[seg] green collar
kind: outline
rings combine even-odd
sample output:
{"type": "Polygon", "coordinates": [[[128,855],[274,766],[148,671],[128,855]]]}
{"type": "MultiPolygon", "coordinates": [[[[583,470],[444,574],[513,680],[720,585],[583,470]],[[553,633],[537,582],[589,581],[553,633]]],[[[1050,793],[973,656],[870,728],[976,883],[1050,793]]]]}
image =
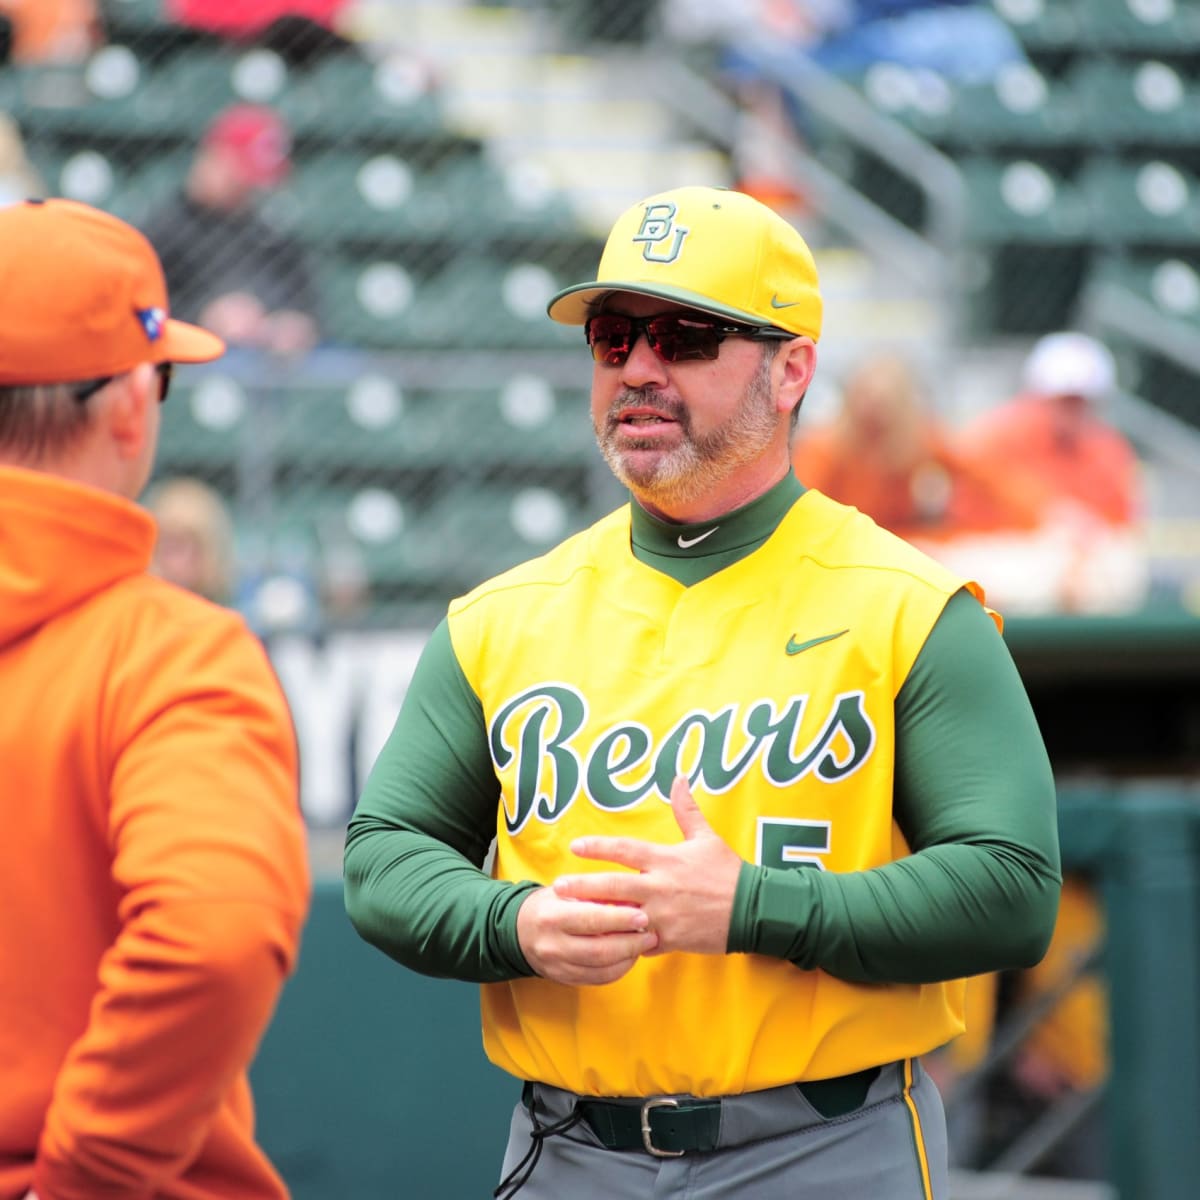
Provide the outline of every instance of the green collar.
{"type": "Polygon", "coordinates": [[[715,520],[697,523],[673,523],[653,517],[635,501],[631,501],[632,550],[637,559],[687,586],[706,578],[748,555],[764,543],[805,490],[793,473],[789,473],[770,490],[750,503],[715,520]]]}

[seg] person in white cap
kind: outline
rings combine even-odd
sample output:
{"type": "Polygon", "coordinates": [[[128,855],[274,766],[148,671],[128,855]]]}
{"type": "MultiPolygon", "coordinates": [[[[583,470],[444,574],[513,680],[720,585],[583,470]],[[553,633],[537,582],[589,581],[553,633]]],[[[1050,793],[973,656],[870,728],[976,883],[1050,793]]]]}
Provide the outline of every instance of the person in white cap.
{"type": "Polygon", "coordinates": [[[1109,350],[1097,340],[1080,332],[1062,331],[1045,335],[1034,344],[1022,370],[1022,391],[1011,400],[983,414],[963,432],[968,449],[1019,479],[1040,502],[1046,514],[1044,545],[1048,561],[1058,564],[1056,587],[1045,597],[1054,607],[1068,611],[1122,611],[1137,607],[1146,593],[1148,574],[1140,527],[1143,505],[1139,460],[1130,442],[1105,418],[1104,407],[1117,385],[1115,360],[1109,350]]]}

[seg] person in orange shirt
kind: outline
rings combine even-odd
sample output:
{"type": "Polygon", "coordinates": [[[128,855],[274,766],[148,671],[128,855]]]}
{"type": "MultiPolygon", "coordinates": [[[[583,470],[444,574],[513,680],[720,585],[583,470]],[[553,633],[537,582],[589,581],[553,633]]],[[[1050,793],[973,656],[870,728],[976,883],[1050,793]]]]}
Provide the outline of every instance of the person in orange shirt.
{"type": "Polygon", "coordinates": [[[968,441],[1010,471],[1031,474],[1059,498],[1069,500],[1110,525],[1129,525],[1141,514],[1137,457],[1127,440],[1103,418],[1101,407],[1116,385],[1116,371],[1112,354],[1097,340],[1075,331],[1047,334],[1036,342],[1023,367],[1023,390],[1011,400],[982,414],[965,432],[968,441]]]}
{"type": "Polygon", "coordinates": [[[11,23],[13,36],[11,51],[12,61],[20,63],[57,63],[82,61],[103,42],[100,20],[94,0],[0,0],[0,17],[11,23]]]}
{"type": "Polygon", "coordinates": [[[1052,607],[1064,611],[1119,612],[1138,607],[1148,588],[1148,571],[1140,527],[1143,506],[1139,463],[1132,445],[1106,420],[1102,407],[1116,386],[1116,364],[1106,346],[1082,333],[1066,331],[1048,334],[1036,342],[1023,367],[1023,390],[1012,399],[981,415],[963,432],[964,446],[976,459],[1047,495],[1047,522],[1061,567],[1052,607]]]}
{"type": "Polygon", "coordinates": [[[899,356],[883,354],[866,357],[846,378],[839,414],[830,424],[803,431],[796,440],[792,460],[801,481],[840,502],[857,507],[887,529],[938,558],[940,546],[960,536],[1037,528],[1040,516],[1039,496],[1011,485],[1002,474],[960,452],[924,403],[913,369],[899,356]]]}
{"type": "Polygon", "coordinates": [[[147,239],[114,217],[68,200],[26,202],[0,210],[0,696],[0,870],[4,892],[0,921],[0,1200],[283,1200],[288,1190],[255,1141],[247,1070],[295,959],[311,892],[305,837],[297,796],[297,747],[284,696],[261,646],[238,616],[148,573],[156,533],[153,519],[135,501],[149,477],[173,364],[214,360],[225,348],[217,336],[169,318],[162,270],[147,239]]]}

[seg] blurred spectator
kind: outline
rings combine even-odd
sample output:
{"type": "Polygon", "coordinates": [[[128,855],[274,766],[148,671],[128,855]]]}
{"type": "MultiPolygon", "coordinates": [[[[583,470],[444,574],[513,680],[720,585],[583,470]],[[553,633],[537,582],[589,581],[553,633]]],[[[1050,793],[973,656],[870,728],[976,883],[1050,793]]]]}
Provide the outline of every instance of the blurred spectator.
{"type": "Polygon", "coordinates": [[[8,44],[8,55],[0,54],[0,65],[9,60],[18,63],[50,63],[77,62],[86,58],[102,41],[102,33],[94,0],[0,0],[0,25],[7,25],[8,35],[0,41],[8,44]]]}
{"type": "Polygon", "coordinates": [[[1102,1180],[1108,1177],[1106,1114],[1102,1094],[1109,1075],[1109,1032],[1107,987],[1097,957],[1104,940],[1104,914],[1091,881],[1075,872],[1066,874],[1054,933],[1048,952],[1036,967],[1018,972],[974,977],[966,982],[966,1033],[922,1061],[938,1083],[946,1102],[952,1164],[981,1169],[1017,1135],[1026,1131],[1053,1107],[1098,1091],[1096,1101],[1051,1144],[1033,1165],[1035,1174],[1072,1179],[1102,1180]],[[998,1027],[1044,1009],[1017,1048],[1002,1057],[985,1087],[967,1079],[985,1063],[998,1027]]]}
{"type": "Polygon", "coordinates": [[[1007,24],[985,0],[841,0],[811,52],[812,60],[833,73],[857,77],[875,63],[888,62],[918,70],[927,70],[960,84],[987,84],[1003,66],[1027,61],[1021,45],[1007,24]]]}
{"type": "Polygon", "coordinates": [[[985,1088],[975,1086],[961,1091],[961,1084],[983,1065],[991,1048],[995,1026],[999,976],[992,974],[972,976],[966,980],[964,1003],[965,1032],[944,1046],[922,1058],[922,1065],[933,1077],[945,1101],[951,1166],[969,1168],[978,1167],[988,1136],[989,1116],[985,1088]]]}
{"type": "Polygon", "coordinates": [[[1127,525],[1137,517],[1140,508],[1137,458],[1125,438],[1105,422],[1100,408],[1116,387],[1115,363],[1109,351],[1099,342],[1081,333],[1065,332],[1049,334],[1036,343],[1023,368],[1023,391],[1012,400],[981,416],[967,433],[993,456],[1006,458],[1008,466],[1029,470],[1051,485],[1058,496],[1075,503],[1111,525],[1127,525]]]}
{"type": "Polygon", "coordinates": [[[0,208],[24,199],[45,196],[44,184],[29,160],[17,124],[6,114],[0,111],[0,208]]]}
{"type": "Polygon", "coordinates": [[[287,17],[300,18],[330,30],[336,30],[340,14],[349,6],[350,0],[166,0],[166,15],[175,23],[233,38],[249,38],[263,33],[273,22],[287,17]]]}
{"type": "Polygon", "coordinates": [[[342,27],[348,15],[355,7],[353,0],[168,0],[167,13],[176,24],[219,38],[257,46],[274,51],[291,67],[304,69],[329,56],[358,52],[352,33],[342,27]]]}
{"type": "Polygon", "coordinates": [[[154,573],[218,604],[230,605],[235,593],[235,564],[233,524],[225,503],[215,490],[198,479],[178,477],[155,484],[146,496],[144,504],[157,521],[158,533],[151,567],[154,573]]]}
{"type": "Polygon", "coordinates": [[[321,539],[319,584],[322,614],[325,621],[334,625],[352,625],[365,619],[370,613],[372,596],[369,572],[362,554],[351,540],[343,537],[336,540],[321,539]]]}
{"type": "Polygon", "coordinates": [[[316,547],[290,527],[265,534],[260,526],[247,538],[237,539],[228,506],[218,492],[201,480],[181,475],[159,481],[148,490],[143,503],[157,521],[158,533],[151,569],[154,574],[219,604],[237,609],[260,638],[286,632],[317,632],[327,621],[346,621],[360,615],[366,595],[360,564],[339,559],[333,568],[323,559],[319,564],[316,547]],[[356,566],[361,575],[352,577],[356,566]]]}
{"type": "Polygon", "coordinates": [[[829,425],[799,432],[792,460],[801,481],[841,502],[857,507],[885,528],[937,556],[945,544],[962,535],[1036,529],[1039,518],[1037,498],[1024,493],[1002,475],[955,449],[950,437],[927,406],[912,367],[901,358],[888,354],[868,357],[846,378],[840,411],[829,425]]]}
{"type": "Polygon", "coordinates": [[[257,210],[260,195],[284,182],[290,170],[290,132],[280,116],[268,107],[239,103],[221,112],[204,134],[182,189],[148,218],[143,229],[160,254],[172,297],[174,315],[205,324],[233,346],[261,349],[284,357],[302,354],[312,348],[319,338],[316,292],[307,253],[299,241],[270,224],[257,210]]]}
{"type": "Polygon", "coordinates": [[[965,443],[978,459],[988,461],[1030,490],[1041,490],[1048,496],[1047,532],[1060,564],[1052,607],[1068,611],[1123,612],[1141,604],[1148,585],[1147,560],[1140,527],[1143,506],[1138,459],[1127,439],[1106,421],[1102,407],[1116,386],[1115,363],[1108,349],[1094,339],[1076,332],[1057,332],[1041,338],[1024,364],[1022,393],[980,417],[964,432],[965,443]]]}
{"type": "MultiPolygon", "coordinates": [[[[1090,881],[1068,873],[1064,881],[1055,933],[1045,957],[1037,966],[1018,974],[1013,1002],[1020,1005],[1035,1005],[1042,997],[1065,987],[1065,994],[1039,1022],[1018,1051],[1008,1071],[1027,1123],[1039,1116],[1049,1106],[1070,1097],[1103,1088],[1109,1074],[1108,1001],[1105,981],[1093,957],[1104,942],[1104,914],[1090,881]],[[1067,983],[1078,972],[1082,972],[1074,986],[1067,983]]],[[[1108,1177],[1106,1127],[1103,1105],[1098,1103],[1038,1165],[1038,1173],[1073,1179],[1103,1179],[1108,1177]]]]}

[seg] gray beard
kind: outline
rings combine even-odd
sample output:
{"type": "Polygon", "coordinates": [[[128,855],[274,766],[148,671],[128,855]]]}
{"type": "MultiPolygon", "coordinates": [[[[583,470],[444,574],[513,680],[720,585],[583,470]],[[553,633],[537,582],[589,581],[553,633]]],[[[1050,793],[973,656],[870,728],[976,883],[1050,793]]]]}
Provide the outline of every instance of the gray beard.
{"type": "Polygon", "coordinates": [[[726,422],[699,436],[694,434],[690,412],[678,401],[664,399],[655,389],[627,389],[618,394],[605,417],[595,429],[598,446],[608,466],[620,482],[660,508],[699,499],[741,467],[759,457],[775,437],[781,417],[775,412],[770,387],[771,358],[764,357],[761,367],[748,386],[738,409],[726,422]],[[678,446],[661,454],[653,463],[644,465],[628,462],[624,451],[653,449],[660,443],[652,438],[617,439],[619,411],[631,406],[653,410],[677,423],[683,436],[678,446]]]}

